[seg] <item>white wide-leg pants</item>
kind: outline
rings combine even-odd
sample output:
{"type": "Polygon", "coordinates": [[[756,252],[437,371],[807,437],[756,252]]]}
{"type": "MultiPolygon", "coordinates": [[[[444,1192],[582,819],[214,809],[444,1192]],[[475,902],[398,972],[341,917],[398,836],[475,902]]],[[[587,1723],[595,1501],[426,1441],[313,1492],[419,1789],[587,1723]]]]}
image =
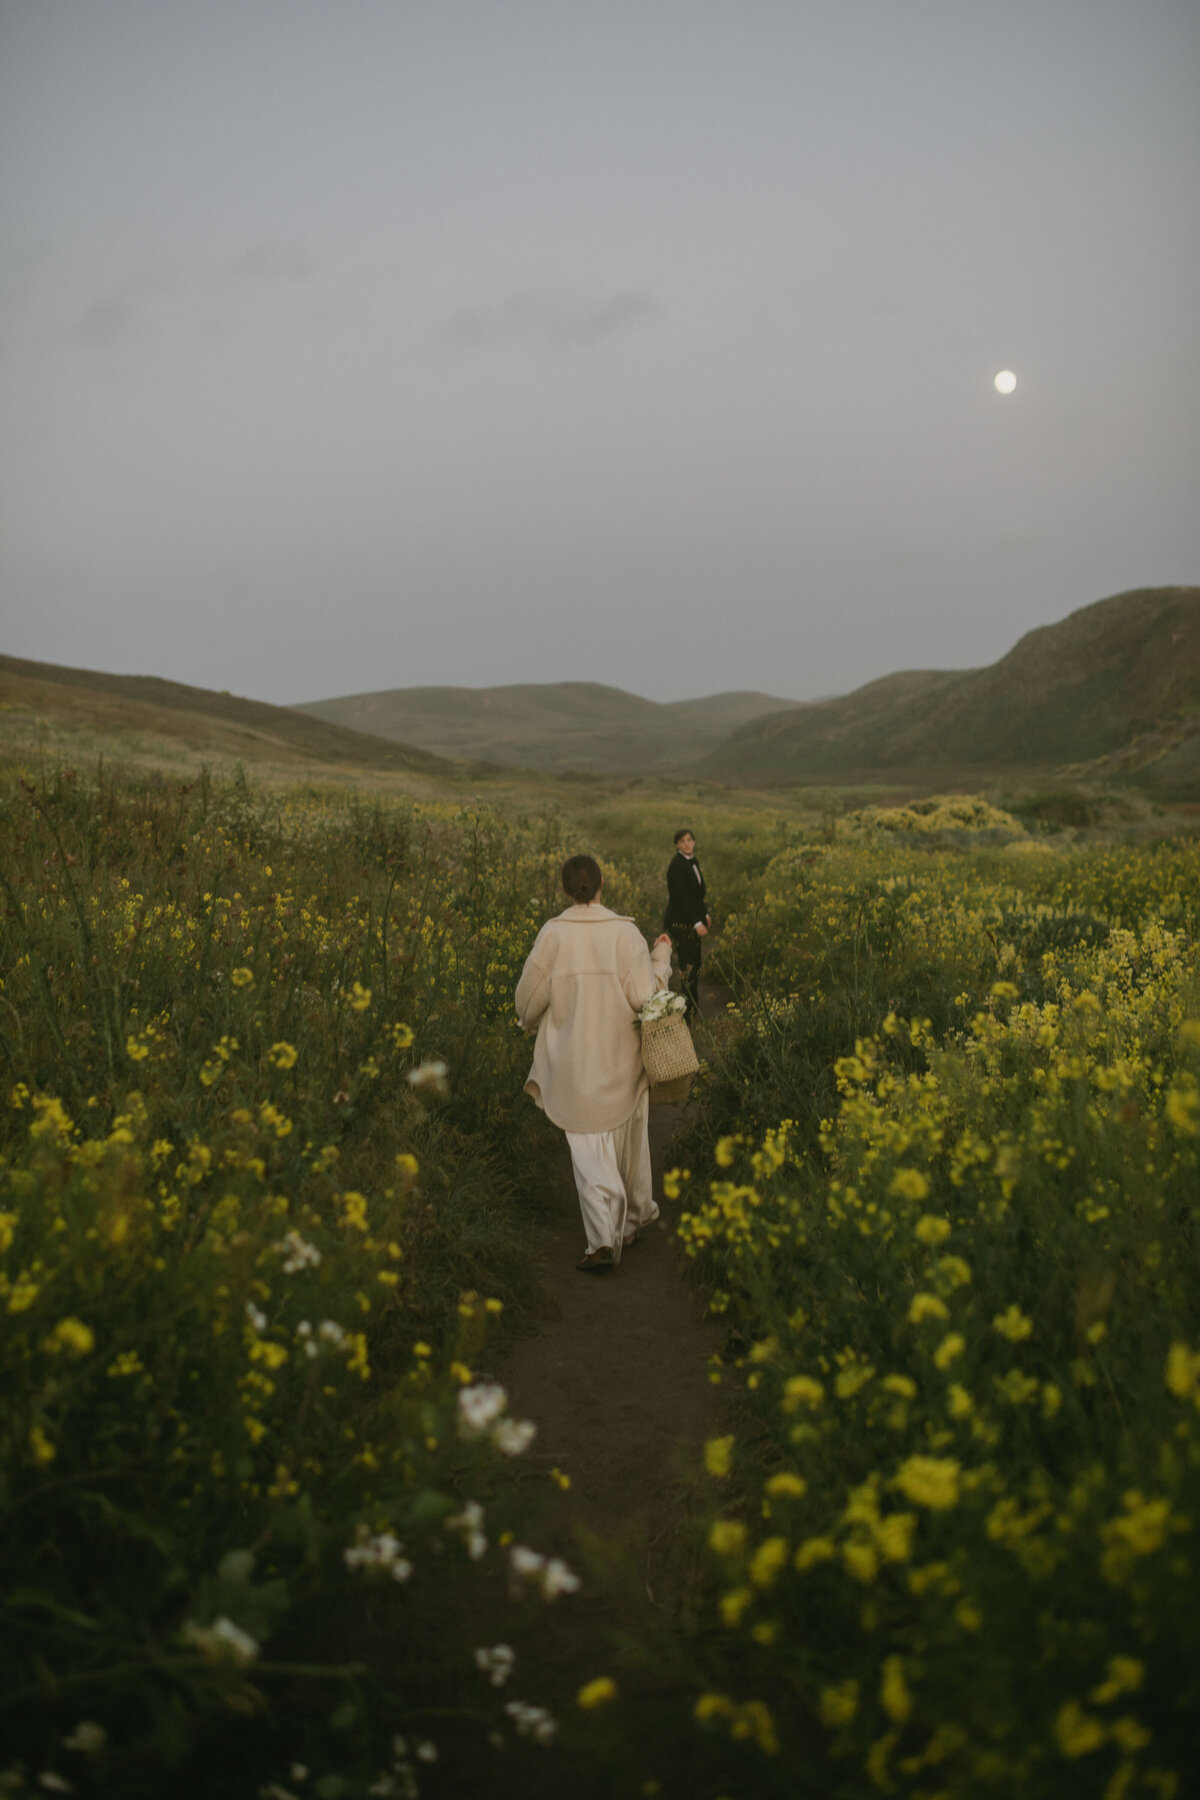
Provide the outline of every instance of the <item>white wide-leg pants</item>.
{"type": "Polygon", "coordinates": [[[571,1154],[589,1252],[609,1246],[619,1260],[623,1240],[659,1215],[652,1196],[652,1178],[648,1134],[648,1093],[644,1093],[629,1120],[617,1130],[603,1133],[565,1133],[571,1154]]]}

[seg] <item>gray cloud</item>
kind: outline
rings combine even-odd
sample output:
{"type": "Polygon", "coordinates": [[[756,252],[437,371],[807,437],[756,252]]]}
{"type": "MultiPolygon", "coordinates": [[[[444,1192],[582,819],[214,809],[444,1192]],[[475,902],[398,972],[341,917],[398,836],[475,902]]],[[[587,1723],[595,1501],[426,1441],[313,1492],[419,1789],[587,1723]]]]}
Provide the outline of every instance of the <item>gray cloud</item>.
{"type": "Polygon", "coordinates": [[[78,336],[81,342],[93,347],[107,348],[135,335],[141,327],[141,319],[133,302],[125,296],[111,296],[92,303],[83,314],[78,327],[78,336]]]}
{"type": "Polygon", "coordinates": [[[76,333],[78,341],[90,347],[105,349],[139,335],[146,328],[141,303],[144,296],[162,291],[168,286],[168,278],[164,273],[141,271],[128,277],[109,293],[101,296],[87,306],[79,321],[76,333]]]}
{"type": "Polygon", "coordinates": [[[587,347],[662,314],[662,309],[650,294],[633,290],[620,292],[598,304],[581,303],[561,294],[515,294],[494,308],[461,312],[445,326],[440,336],[447,342],[469,346],[481,346],[514,341],[545,343],[557,348],[587,347]]]}
{"type": "Polygon", "coordinates": [[[230,272],[234,277],[273,282],[301,282],[310,279],[315,272],[315,265],[303,243],[297,239],[265,238],[250,246],[230,264],[230,272]]]}

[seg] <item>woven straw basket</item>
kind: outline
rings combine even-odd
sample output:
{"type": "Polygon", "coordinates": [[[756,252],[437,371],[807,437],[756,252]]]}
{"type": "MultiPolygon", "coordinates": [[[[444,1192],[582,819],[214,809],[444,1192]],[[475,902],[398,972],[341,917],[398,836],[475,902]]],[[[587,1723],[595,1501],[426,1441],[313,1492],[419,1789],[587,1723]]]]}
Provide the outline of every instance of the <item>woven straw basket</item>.
{"type": "Polygon", "coordinates": [[[699,1063],[683,1013],[673,1013],[646,1023],[641,1027],[641,1047],[643,1064],[653,1086],[677,1082],[695,1075],[699,1068],[699,1063]]]}
{"type": "Polygon", "coordinates": [[[649,1090],[649,1102],[650,1106],[667,1105],[686,1105],[690,1097],[691,1090],[695,1076],[690,1074],[669,1082],[652,1084],[649,1090]]]}

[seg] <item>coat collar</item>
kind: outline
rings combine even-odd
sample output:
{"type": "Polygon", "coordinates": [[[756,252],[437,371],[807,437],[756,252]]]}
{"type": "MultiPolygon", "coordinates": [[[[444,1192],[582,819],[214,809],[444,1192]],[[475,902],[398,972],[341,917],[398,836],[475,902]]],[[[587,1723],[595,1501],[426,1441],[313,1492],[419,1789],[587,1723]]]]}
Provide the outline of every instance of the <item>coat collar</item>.
{"type": "Polygon", "coordinates": [[[630,922],[625,915],[619,915],[597,902],[584,905],[572,905],[558,915],[559,921],[572,922],[602,922],[612,920],[620,920],[630,922]]]}

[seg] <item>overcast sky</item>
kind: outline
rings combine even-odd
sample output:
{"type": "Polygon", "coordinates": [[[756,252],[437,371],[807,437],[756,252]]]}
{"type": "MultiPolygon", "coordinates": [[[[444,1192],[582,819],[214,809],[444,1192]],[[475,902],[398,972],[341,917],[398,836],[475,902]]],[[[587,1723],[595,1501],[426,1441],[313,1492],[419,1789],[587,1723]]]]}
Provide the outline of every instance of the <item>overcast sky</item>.
{"type": "Polygon", "coordinates": [[[994,660],[1023,632],[1125,587],[1200,582],[1200,10],[1195,0],[227,0],[0,0],[0,647],[49,662],[164,676],[285,703],[395,686],[590,679],[669,699],[745,687],[800,699],[845,690],[900,667],[968,667],[994,660]],[[991,383],[1005,367],[1018,376],[1007,399],[991,383]]]}

